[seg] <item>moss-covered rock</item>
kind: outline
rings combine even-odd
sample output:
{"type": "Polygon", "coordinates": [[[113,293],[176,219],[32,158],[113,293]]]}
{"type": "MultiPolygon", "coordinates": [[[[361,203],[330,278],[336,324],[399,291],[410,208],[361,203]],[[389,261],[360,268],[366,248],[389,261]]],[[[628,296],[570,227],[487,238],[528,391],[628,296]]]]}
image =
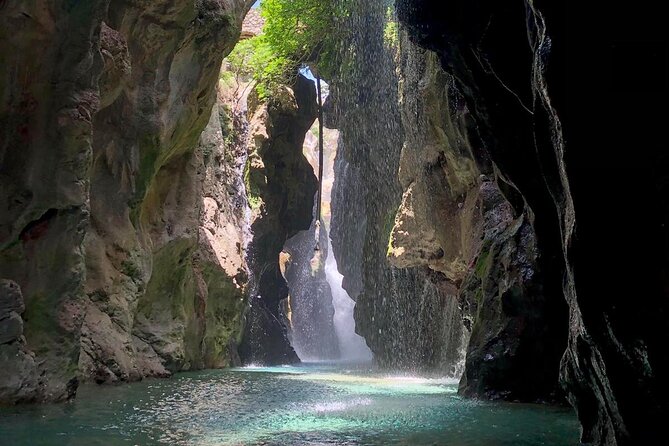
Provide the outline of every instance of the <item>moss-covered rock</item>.
{"type": "MultiPolygon", "coordinates": [[[[222,133],[220,122],[209,121],[222,59],[237,41],[243,17],[253,3],[248,0],[219,1],[133,2],[43,0],[31,3],[3,1],[0,28],[0,112],[1,204],[4,211],[0,217],[0,276],[13,279],[22,287],[26,305],[24,333],[27,347],[35,353],[43,388],[32,399],[57,400],[69,397],[76,387],[76,377],[104,382],[135,379],[176,369],[219,363],[216,354],[229,355],[217,344],[229,342],[218,338],[204,361],[202,351],[205,318],[196,313],[203,305],[191,299],[211,281],[237,283],[230,289],[218,285],[217,301],[224,291],[236,299],[243,295],[245,263],[243,259],[245,196],[243,186],[225,178],[234,178],[245,157],[227,147],[222,139],[213,141],[206,160],[199,149],[201,132],[210,123],[214,132],[222,133]],[[175,318],[168,335],[146,322],[168,315],[175,318]],[[200,261],[219,266],[223,278],[210,271],[204,279],[195,265],[200,261]],[[169,338],[159,352],[133,333],[152,339],[169,338]],[[210,197],[220,210],[212,218],[210,197]],[[183,352],[166,344],[181,345],[183,352]]],[[[216,314],[207,329],[213,332],[226,318],[216,314]]],[[[239,321],[230,322],[231,340],[239,336],[239,321]]]]}

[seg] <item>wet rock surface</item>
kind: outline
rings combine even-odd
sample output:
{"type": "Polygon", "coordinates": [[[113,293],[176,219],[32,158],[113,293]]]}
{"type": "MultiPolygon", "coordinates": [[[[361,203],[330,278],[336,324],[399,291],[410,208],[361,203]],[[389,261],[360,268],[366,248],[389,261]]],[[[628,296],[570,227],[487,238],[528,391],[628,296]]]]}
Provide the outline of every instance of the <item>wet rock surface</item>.
{"type": "Polygon", "coordinates": [[[565,346],[566,327],[554,322],[566,317],[566,306],[554,277],[544,274],[542,252],[537,239],[536,220],[530,207],[498,168],[476,131],[477,118],[453,73],[443,68],[438,53],[420,47],[401,30],[396,44],[374,33],[374,26],[382,27],[388,17],[369,4],[365,8],[364,46],[357,53],[359,70],[342,82],[347,86],[333,89],[328,125],[335,125],[342,131],[333,204],[333,243],[347,291],[356,299],[356,322],[382,367],[463,375],[460,392],[475,397],[532,401],[557,400],[559,362],[565,346]],[[555,285],[559,293],[546,294],[544,287],[548,283],[555,285]]]}
{"type": "Polygon", "coordinates": [[[253,276],[252,293],[244,340],[240,349],[240,356],[245,363],[280,364],[299,362],[298,358],[288,340],[286,314],[281,309],[289,291],[279,266],[279,256],[287,239],[310,227],[313,218],[312,207],[317,189],[317,180],[302,150],[306,133],[311,127],[317,115],[316,90],[313,82],[299,74],[291,89],[284,85],[278,94],[266,102],[260,102],[257,98],[249,97],[250,135],[250,150],[248,166],[245,175],[249,197],[253,211],[251,230],[254,236],[248,247],[248,262],[253,276]]]}
{"type": "MultiPolygon", "coordinates": [[[[235,339],[240,337],[246,267],[235,241],[243,237],[237,212],[225,209],[244,199],[242,187],[230,196],[218,182],[221,170],[239,163],[229,158],[213,166],[198,147],[200,134],[207,125],[216,97],[215,88],[222,58],[236,42],[250,1],[232,1],[127,3],[104,1],[70,3],[46,0],[32,3],[10,1],[0,4],[1,13],[0,174],[0,276],[19,283],[25,300],[24,325],[25,348],[34,353],[40,390],[14,400],[61,400],[73,395],[78,377],[103,382],[133,380],[185,369],[226,365],[236,357],[235,339]],[[221,246],[220,240],[231,236],[232,246],[221,246]],[[215,208],[220,208],[225,217],[218,221],[215,208]]],[[[18,354],[6,366],[22,368],[32,360],[18,354]]],[[[221,157],[227,147],[215,144],[221,157]]],[[[16,316],[13,323],[10,333],[18,331],[16,316]]]]}
{"type": "MultiPolygon", "coordinates": [[[[431,262],[446,258],[436,239],[441,226],[431,215],[419,212],[431,206],[422,199],[441,200],[446,194],[432,194],[423,178],[431,173],[439,179],[444,178],[434,149],[432,159],[404,157],[417,141],[408,139],[406,152],[402,150],[405,138],[419,138],[424,128],[412,129],[416,113],[422,112],[422,99],[409,92],[417,88],[419,72],[405,91],[398,89],[399,76],[396,51],[383,40],[386,10],[376,3],[361,3],[359,14],[364,18],[351,24],[355,30],[352,43],[355,69],[332,82],[332,89],[326,122],[341,132],[335,167],[335,182],[333,190],[331,236],[339,270],[344,275],[343,286],[355,302],[356,331],[364,337],[377,362],[386,369],[456,374],[458,365],[463,356],[462,347],[466,336],[456,289],[445,273],[428,269],[431,262]],[[416,135],[405,136],[406,132],[414,130],[416,135]],[[422,207],[417,214],[415,205],[422,207]],[[401,98],[404,106],[397,106],[401,98]]],[[[404,60],[408,66],[415,61],[404,60]]],[[[412,57],[404,52],[400,57],[412,57]]]]}
{"type": "Polygon", "coordinates": [[[582,442],[595,444],[629,445],[661,442],[665,435],[660,419],[667,413],[666,396],[667,333],[661,320],[666,312],[667,216],[666,184],[667,160],[659,145],[664,136],[653,123],[666,118],[666,111],[657,106],[666,100],[666,36],[660,36],[652,7],[629,8],[621,2],[588,4],[537,2],[526,1],[507,4],[483,1],[451,3],[451,14],[442,14],[437,1],[398,1],[399,15],[416,42],[437,52],[445,70],[453,75],[475,122],[469,134],[484,147],[509,187],[500,188],[516,210],[524,202],[536,232],[538,264],[545,277],[543,288],[547,305],[556,309],[544,322],[559,329],[546,339],[562,345],[561,326],[568,326],[568,345],[562,362],[560,379],[583,424],[582,442]],[[619,269],[621,259],[643,259],[624,269],[630,277],[645,277],[641,282],[611,280],[610,273],[619,269]],[[622,217],[618,211],[622,202],[635,203],[634,211],[622,217]],[[567,299],[569,316],[559,309],[559,299],[567,299]],[[630,147],[636,147],[633,163],[627,155],[630,147]],[[643,117],[628,110],[644,110],[643,117]],[[604,191],[592,185],[608,185],[604,191]],[[597,41],[594,48],[583,43],[597,41]]]}
{"type": "Polygon", "coordinates": [[[301,359],[335,360],[340,358],[339,346],[333,320],[335,314],[332,292],[326,277],[325,264],[328,254],[328,234],[325,227],[320,228],[318,245],[316,241],[315,222],[309,230],[300,232],[286,242],[283,251],[287,257],[284,274],[290,291],[290,308],[291,344],[301,359]]]}
{"type": "Polygon", "coordinates": [[[8,405],[26,402],[39,401],[45,398],[43,384],[38,378],[37,366],[34,359],[34,353],[27,349],[23,333],[24,325],[22,317],[25,307],[22,294],[17,283],[6,280],[0,280],[0,361],[3,365],[0,369],[0,405],[8,405]]]}

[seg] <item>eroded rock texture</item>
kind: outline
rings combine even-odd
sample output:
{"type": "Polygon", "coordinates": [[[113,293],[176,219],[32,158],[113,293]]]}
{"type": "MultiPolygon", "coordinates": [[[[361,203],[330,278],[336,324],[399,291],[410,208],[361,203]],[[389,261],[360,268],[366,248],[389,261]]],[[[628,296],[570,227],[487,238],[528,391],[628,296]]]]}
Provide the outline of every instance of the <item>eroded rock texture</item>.
{"type": "Polygon", "coordinates": [[[38,374],[38,369],[35,359],[35,354],[27,348],[24,333],[24,322],[22,318],[25,308],[23,297],[19,286],[14,282],[6,280],[0,280],[0,362],[4,365],[0,370],[0,396],[3,401],[9,401],[19,403],[37,401],[46,397],[43,379],[38,374]]]}
{"type": "Polygon", "coordinates": [[[316,242],[316,226],[314,222],[309,230],[300,232],[288,240],[283,249],[286,259],[284,275],[290,291],[290,335],[291,343],[301,360],[320,360],[327,359],[334,360],[339,358],[339,346],[333,320],[335,313],[331,288],[326,278],[325,264],[328,254],[328,234],[324,224],[320,229],[318,246],[316,242]]]}
{"type": "Polygon", "coordinates": [[[79,368],[82,378],[101,382],[133,379],[196,367],[225,365],[234,360],[234,345],[240,334],[246,269],[240,247],[245,241],[241,223],[244,198],[243,185],[219,180],[225,171],[239,169],[240,161],[216,140],[217,120],[209,120],[221,61],[237,40],[243,17],[252,2],[227,0],[159,2],[90,1],[77,3],[48,0],[33,2],[7,1],[0,3],[0,144],[0,277],[12,279],[20,285],[25,301],[24,324],[25,348],[34,352],[41,385],[32,396],[3,395],[2,401],[59,400],[73,395],[79,368]],[[209,121],[210,132],[197,141],[209,121]]]}
{"type": "MultiPolygon", "coordinates": [[[[531,401],[556,399],[558,369],[566,338],[566,307],[559,290],[561,283],[544,270],[550,258],[539,243],[537,223],[531,208],[495,164],[475,130],[477,122],[473,111],[453,74],[442,68],[438,54],[415,45],[402,31],[395,42],[385,34],[387,13],[365,4],[360,32],[361,48],[356,47],[357,68],[352,74],[345,72],[335,85],[328,124],[341,129],[341,145],[333,203],[333,242],[348,292],[357,299],[356,321],[379,363],[386,367],[462,375],[461,392],[471,396],[531,401]],[[553,285],[553,294],[544,291],[548,283],[553,285]]],[[[559,251],[559,238],[553,247],[559,251]]]]}
{"type": "MultiPolygon", "coordinates": [[[[442,336],[443,348],[455,350],[465,341],[466,361],[460,390],[467,395],[527,400],[551,398],[556,386],[556,372],[561,350],[544,347],[557,335],[546,323],[546,316],[552,309],[546,304],[542,287],[544,279],[538,263],[540,252],[537,245],[531,212],[521,201],[514,206],[501,190],[508,187],[498,175],[488,155],[469,133],[472,117],[453,77],[442,69],[436,54],[416,47],[402,34],[400,49],[400,107],[404,132],[404,142],[400,161],[399,176],[404,192],[392,232],[388,254],[390,262],[397,267],[421,266],[430,270],[449,287],[451,295],[457,297],[468,339],[460,340],[452,335],[442,336]]],[[[451,319],[451,326],[458,326],[458,322],[451,319]]]]}
{"type": "MultiPolygon", "coordinates": [[[[516,235],[499,241],[517,251],[509,264],[521,274],[535,255],[542,278],[543,293],[527,288],[533,300],[542,294],[546,306],[557,310],[537,316],[555,329],[543,344],[546,349],[562,345],[562,326],[568,327],[568,345],[562,361],[560,379],[582,422],[584,443],[615,445],[655,444],[664,441],[662,422],[667,412],[667,332],[665,327],[667,278],[667,163],[660,123],[667,118],[666,110],[657,106],[667,101],[666,36],[660,36],[659,6],[647,3],[631,8],[615,2],[578,3],[574,2],[519,1],[515,2],[471,1],[449,2],[449,12],[444,14],[442,2],[427,0],[398,0],[399,17],[407,26],[415,42],[436,52],[446,72],[453,76],[472,118],[466,129],[473,146],[483,149],[495,167],[495,181],[518,217],[521,208],[525,215],[516,235]],[[644,278],[639,280],[614,279],[623,262],[626,277],[644,278]],[[558,301],[567,298],[569,317],[563,317],[558,301]],[[632,212],[620,212],[621,203],[634,203],[632,212]],[[522,225],[534,227],[536,236],[529,238],[522,225]]],[[[517,303],[516,285],[511,285],[498,304],[517,303]]],[[[465,392],[470,385],[472,376],[467,371],[465,392]]],[[[495,282],[481,282],[484,292],[495,282]]],[[[514,274],[516,284],[523,276],[514,274]]]]}
{"type": "Polygon", "coordinates": [[[281,304],[288,296],[289,290],[280,269],[279,258],[286,240],[303,230],[308,230],[313,219],[312,206],[317,188],[317,180],[311,167],[302,152],[305,135],[312,125],[317,115],[316,90],[313,82],[299,74],[293,88],[284,87],[265,104],[256,98],[249,98],[249,114],[251,118],[249,163],[245,177],[253,213],[251,228],[253,236],[248,253],[249,266],[253,275],[252,292],[244,339],[240,352],[243,361],[249,363],[282,364],[300,361],[288,340],[286,315],[281,310],[281,304]]]}
{"type": "MultiPolygon", "coordinates": [[[[423,138],[423,129],[412,128],[415,113],[423,111],[420,98],[407,94],[419,84],[420,73],[414,73],[405,92],[399,92],[396,53],[383,39],[387,11],[379,3],[360,3],[359,19],[354,21],[352,69],[333,81],[326,125],[340,129],[340,140],[335,167],[335,182],[333,191],[331,234],[337,263],[344,277],[343,286],[355,301],[356,331],[365,338],[378,363],[387,368],[457,374],[466,335],[456,289],[445,273],[428,268],[432,261],[448,263],[442,251],[434,247],[437,223],[432,224],[432,216],[423,213],[432,198],[423,176],[430,175],[444,181],[437,148],[426,149],[431,158],[418,162],[401,149],[405,138],[423,138]],[[397,243],[389,245],[389,238],[397,221],[398,226],[392,237],[397,243]],[[414,136],[405,136],[405,131],[416,131],[414,136]],[[389,252],[393,252],[391,264],[386,257],[389,252]],[[397,107],[401,98],[406,108],[397,107]],[[398,97],[398,93],[406,93],[406,97],[398,97]]],[[[419,63],[411,59],[407,64],[419,63]]]]}
{"type": "Polygon", "coordinates": [[[228,363],[233,354],[230,344],[241,327],[239,317],[246,271],[243,256],[243,187],[234,184],[228,173],[235,173],[235,161],[222,140],[218,109],[209,117],[216,98],[215,89],[222,56],[234,46],[243,12],[243,4],[195,4],[184,2],[166,13],[161,4],[112,9],[101,34],[101,47],[107,66],[101,77],[101,109],[95,117],[91,191],[91,229],[86,235],[87,292],[94,304],[88,309],[83,329],[81,368],[99,380],[123,380],[228,363]],[[202,137],[202,147],[196,151],[201,132],[209,120],[209,127],[202,137]]]}

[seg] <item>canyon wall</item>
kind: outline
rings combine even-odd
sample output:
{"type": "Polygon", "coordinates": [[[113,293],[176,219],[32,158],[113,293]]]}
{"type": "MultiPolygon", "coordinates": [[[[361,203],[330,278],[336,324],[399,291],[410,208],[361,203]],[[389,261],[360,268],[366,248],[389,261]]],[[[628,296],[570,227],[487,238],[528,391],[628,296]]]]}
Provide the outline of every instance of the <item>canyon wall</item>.
{"type": "MultiPolygon", "coordinates": [[[[615,4],[533,1],[452,0],[445,9],[437,0],[396,0],[400,29],[385,2],[353,2],[346,62],[333,83],[326,109],[327,126],[341,130],[332,203],[331,236],[346,290],[356,301],[357,326],[383,368],[462,375],[460,391],[467,396],[528,401],[561,400],[558,381],[580,416],[584,443],[615,445],[656,444],[668,406],[666,304],[669,237],[667,194],[669,159],[662,144],[667,113],[667,44],[659,7],[647,2],[630,10],[615,4]]],[[[176,371],[253,362],[273,364],[298,361],[286,331],[288,289],[278,259],[286,241],[311,225],[316,179],[301,149],[317,113],[314,84],[302,76],[266,102],[251,94],[248,110],[230,108],[230,92],[217,87],[222,58],[233,48],[252,0],[93,0],[82,2],[0,0],[0,363],[0,403],[58,401],[73,397],[80,379],[106,383],[169,375],[176,371]]]]}
{"type": "Polygon", "coordinates": [[[290,291],[290,337],[291,343],[301,360],[337,360],[340,356],[339,346],[334,324],[335,312],[331,288],[326,278],[325,263],[328,255],[329,235],[324,225],[320,228],[318,245],[316,241],[316,226],[314,221],[308,231],[302,231],[288,240],[282,249],[286,260],[284,275],[290,291]]]}
{"type": "Polygon", "coordinates": [[[477,120],[455,77],[441,66],[438,53],[422,48],[396,27],[396,19],[379,3],[359,3],[360,15],[353,23],[351,70],[343,70],[334,84],[332,99],[328,105],[328,124],[341,130],[333,204],[332,235],[334,248],[347,291],[356,299],[356,324],[382,367],[462,376],[460,391],[467,396],[528,401],[558,400],[558,365],[566,344],[566,305],[560,291],[561,282],[547,272],[551,252],[541,245],[537,235],[540,229],[531,208],[493,161],[478,135],[471,131],[477,120]]]}
{"type": "Polygon", "coordinates": [[[282,307],[289,294],[288,286],[281,272],[279,257],[287,240],[299,232],[310,228],[313,218],[313,205],[317,187],[317,180],[309,163],[303,154],[304,138],[317,116],[316,90],[314,82],[299,74],[291,88],[283,85],[276,94],[266,101],[261,101],[253,93],[249,99],[249,115],[251,119],[249,160],[245,177],[253,213],[251,227],[253,238],[248,249],[248,260],[252,275],[250,310],[248,314],[244,341],[239,351],[244,363],[281,364],[300,362],[288,339],[286,314],[282,307]]]}
{"type": "MultiPolygon", "coordinates": [[[[555,340],[566,337],[550,324],[550,317],[559,317],[559,307],[549,305],[544,289],[546,278],[541,265],[542,250],[537,242],[534,215],[524,202],[505,195],[510,187],[479,143],[469,132],[473,117],[452,76],[441,68],[438,57],[434,52],[416,47],[402,31],[398,51],[400,80],[399,85],[404,141],[400,159],[399,176],[404,192],[391,235],[388,256],[391,263],[398,267],[424,267],[448,284],[454,305],[459,305],[468,337],[465,367],[460,389],[464,395],[530,401],[556,398],[557,369],[565,344],[555,340]]],[[[457,348],[456,339],[446,336],[441,341],[450,349],[457,348]]],[[[459,322],[453,318],[450,323],[454,326],[459,322]]]]}
{"type": "MultiPolygon", "coordinates": [[[[76,3],[48,0],[35,2],[0,2],[0,191],[0,277],[12,280],[11,290],[20,288],[26,307],[22,314],[23,334],[1,348],[18,348],[21,372],[14,376],[29,392],[2,393],[2,402],[61,400],[73,396],[79,377],[100,382],[135,379],[194,368],[226,365],[236,361],[236,346],[241,334],[247,268],[242,254],[246,200],[243,184],[225,175],[239,170],[244,155],[221,143],[223,129],[216,113],[210,119],[222,57],[237,43],[243,17],[253,2],[222,0],[163,2],[93,1],[76,3]]],[[[11,311],[14,321],[21,311],[11,311]]]]}
{"type": "MultiPolygon", "coordinates": [[[[403,188],[411,182],[411,175],[423,175],[422,168],[417,172],[407,172],[400,182],[397,171],[410,169],[410,159],[401,157],[406,130],[402,122],[412,114],[409,110],[400,112],[396,48],[383,39],[387,10],[378,2],[359,4],[354,21],[349,25],[353,28],[350,54],[354,55],[338,78],[332,81],[332,91],[326,107],[327,127],[340,129],[340,138],[335,167],[335,181],[332,197],[331,237],[338,266],[344,277],[343,286],[355,302],[356,331],[364,337],[376,360],[383,368],[458,374],[457,366],[463,358],[462,347],[467,336],[455,288],[445,274],[430,269],[425,262],[412,262],[407,257],[392,264],[386,258],[389,250],[399,252],[399,243],[389,247],[390,235],[397,219],[403,220],[397,211],[403,201],[403,188]]],[[[422,234],[412,232],[417,228],[404,228],[420,239],[422,234]]],[[[424,253],[428,258],[436,253],[424,253]]],[[[404,198],[410,200],[411,191],[404,198]]]]}
{"type": "MultiPolygon", "coordinates": [[[[581,422],[583,443],[614,445],[655,444],[665,437],[661,422],[667,411],[666,350],[667,230],[666,172],[669,166],[660,125],[668,116],[663,104],[667,97],[666,36],[660,35],[659,6],[647,3],[630,8],[620,3],[531,2],[451,1],[447,15],[441,2],[429,0],[398,0],[399,19],[406,25],[414,42],[435,52],[463,99],[471,118],[466,130],[470,141],[488,156],[494,167],[496,184],[515,211],[522,209],[535,234],[528,240],[520,228],[516,251],[524,261],[535,257],[542,276],[543,301],[552,311],[536,316],[557,329],[542,343],[545,348],[560,347],[569,339],[560,370],[560,381],[581,422]],[[568,303],[569,317],[562,317],[561,300],[568,303]],[[622,203],[633,204],[631,212],[620,212],[622,203]]],[[[530,288],[532,298],[541,294],[530,288]]],[[[510,302],[519,302],[514,292],[510,302]]],[[[471,376],[466,372],[466,390],[471,376]]],[[[504,294],[499,303],[505,307],[504,294]]]]}

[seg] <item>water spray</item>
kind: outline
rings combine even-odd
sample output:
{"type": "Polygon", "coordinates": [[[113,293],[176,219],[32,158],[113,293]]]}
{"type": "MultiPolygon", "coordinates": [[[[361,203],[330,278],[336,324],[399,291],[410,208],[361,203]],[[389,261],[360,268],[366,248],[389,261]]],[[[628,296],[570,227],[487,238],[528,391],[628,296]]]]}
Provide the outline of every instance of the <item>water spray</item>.
{"type": "Polygon", "coordinates": [[[318,180],[318,186],[317,209],[315,227],[315,251],[320,251],[320,229],[322,217],[322,201],[323,179],[324,155],[324,138],[323,111],[322,92],[320,75],[317,75],[316,78],[318,105],[319,140],[319,157],[318,180]]]}

